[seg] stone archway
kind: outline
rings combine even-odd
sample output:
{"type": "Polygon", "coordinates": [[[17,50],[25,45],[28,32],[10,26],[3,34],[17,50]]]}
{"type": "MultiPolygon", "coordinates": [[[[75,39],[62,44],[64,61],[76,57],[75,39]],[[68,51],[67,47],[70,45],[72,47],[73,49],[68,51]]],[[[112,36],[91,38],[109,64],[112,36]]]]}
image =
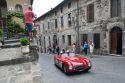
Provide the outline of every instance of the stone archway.
{"type": "Polygon", "coordinates": [[[2,27],[2,28],[6,26],[6,18],[7,6],[6,0],[0,0],[0,27],[2,27]]]}
{"type": "Polygon", "coordinates": [[[115,27],[111,29],[110,34],[111,37],[110,42],[110,46],[111,44],[110,49],[110,53],[113,54],[120,54],[121,56],[122,52],[122,29],[118,27],[115,27]]]}

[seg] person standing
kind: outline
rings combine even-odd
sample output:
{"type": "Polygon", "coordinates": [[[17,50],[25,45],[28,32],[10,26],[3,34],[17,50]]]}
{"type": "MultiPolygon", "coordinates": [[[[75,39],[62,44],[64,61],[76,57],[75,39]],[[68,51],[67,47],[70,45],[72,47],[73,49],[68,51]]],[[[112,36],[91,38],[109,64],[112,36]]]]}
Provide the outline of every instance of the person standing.
{"type": "Polygon", "coordinates": [[[83,48],[86,56],[88,53],[89,52],[87,52],[89,48],[89,45],[86,41],[83,46],[83,48]]]}
{"type": "Polygon", "coordinates": [[[76,45],[77,44],[73,43],[72,47],[73,49],[74,54],[76,51],[76,45]]]}
{"type": "Polygon", "coordinates": [[[94,44],[91,40],[89,43],[90,49],[90,53],[92,56],[94,49],[94,44]]]}
{"type": "Polygon", "coordinates": [[[60,49],[58,45],[56,45],[56,51],[59,56],[60,53],[60,49]]]}
{"type": "Polygon", "coordinates": [[[32,8],[33,7],[29,6],[25,13],[25,21],[28,32],[29,38],[31,42],[33,39],[33,31],[32,33],[33,25],[33,21],[35,17],[36,19],[34,12],[33,14],[32,8]]]}

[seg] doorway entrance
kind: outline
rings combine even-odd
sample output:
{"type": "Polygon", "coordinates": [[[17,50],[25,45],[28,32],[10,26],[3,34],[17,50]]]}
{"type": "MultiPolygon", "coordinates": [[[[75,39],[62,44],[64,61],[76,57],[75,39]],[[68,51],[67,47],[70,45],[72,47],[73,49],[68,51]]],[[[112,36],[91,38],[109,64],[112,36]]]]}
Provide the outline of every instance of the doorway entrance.
{"type": "Polygon", "coordinates": [[[0,28],[6,27],[6,18],[7,6],[6,0],[0,0],[0,28]]]}
{"type": "Polygon", "coordinates": [[[111,44],[110,48],[111,46],[110,53],[113,54],[120,54],[121,56],[122,52],[122,32],[121,28],[117,27],[113,27],[115,28],[112,28],[110,33],[111,37],[111,39],[110,46],[111,44]]]}

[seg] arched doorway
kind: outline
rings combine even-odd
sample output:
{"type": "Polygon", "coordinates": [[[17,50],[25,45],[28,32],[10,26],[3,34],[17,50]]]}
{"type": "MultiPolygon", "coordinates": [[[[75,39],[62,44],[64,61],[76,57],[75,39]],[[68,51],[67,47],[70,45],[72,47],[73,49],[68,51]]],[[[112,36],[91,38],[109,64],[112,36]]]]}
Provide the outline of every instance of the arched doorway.
{"type": "Polygon", "coordinates": [[[122,52],[122,32],[121,28],[117,27],[113,27],[115,28],[112,28],[110,33],[111,35],[111,39],[110,46],[111,44],[110,53],[113,54],[120,54],[121,56],[122,52]]]}

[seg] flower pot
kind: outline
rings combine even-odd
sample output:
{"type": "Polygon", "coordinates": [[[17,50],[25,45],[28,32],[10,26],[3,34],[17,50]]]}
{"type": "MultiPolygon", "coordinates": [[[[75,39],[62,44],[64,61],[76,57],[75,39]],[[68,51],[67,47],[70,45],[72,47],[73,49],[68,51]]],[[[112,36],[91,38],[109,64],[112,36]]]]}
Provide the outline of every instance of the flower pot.
{"type": "Polygon", "coordinates": [[[21,52],[24,54],[28,54],[30,52],[29,47],[29,45],[24,45],[26,46],[21,46],[21,52]]]}

